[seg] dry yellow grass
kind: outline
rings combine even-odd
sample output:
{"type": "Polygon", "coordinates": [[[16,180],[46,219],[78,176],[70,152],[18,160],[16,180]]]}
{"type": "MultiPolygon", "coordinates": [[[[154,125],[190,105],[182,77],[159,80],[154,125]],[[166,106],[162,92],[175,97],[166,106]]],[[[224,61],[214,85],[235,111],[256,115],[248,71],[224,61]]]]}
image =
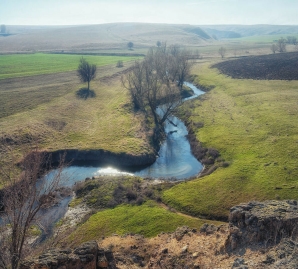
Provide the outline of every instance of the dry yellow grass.
{"type": "Polygon", "coordinates": [[[249,268],[269,268],[261,261],[266,260],[267,253],[257,248],[253,249],[245,248],[241,251],[229,254],[222,251],[228,235],[227,226],[223,226],[220,230],[212,234],[208,235],[204,233],[194,233],[186,234],[179,242],[175,237],[173,233],[165,233],[149,239],[136,235],[129,235],[121,237],[117,235],[105,238],[99,241],[99,246],[112,249],[115,256],[119,257],[117,264],[117,268],[121,269],[136,268],[141,268],[138,263],[134,263],[131,257],[143,257],[143,264],[147,265],[147,268],[174,268],[170,266],[175,264],[176,268],[195,268],[190,265],[197,265],[197,268],[212,269],[224,269],[231,268],[236,258],[243,258],[247,264],[249,268]],[[187,248],[187,251],[183,254],[182,248],[187,248]]]}
{"type": "MultiPolygon", "coordinates": [[[[22,138],[30,135],[38,141],[43,149],[53,150],[64,149],[103,149],[114,152],[124,152],[136,155],[151,152],[151,149],[144,125],[142,116],[134,114],[130,104],[130,99],[127,91],[121,86],[120,75],[114,75],[120,70],[113,67],[107,67],[99,69],[99,77],[91,82],[91,88],[95,94],[94,98],[83,99],[77,97],[76,92],[87,85],[80,84],[74,73],[57,74],[57,81],[55,81],[55,75],[48,75],[25,78],[20,82],[19,79],[9,79],[10,83],[18,85],[22,84],[27,85],[20,89],[20,93],[15,93],[15,97],[22,103],[23,93],[32,91],[32,89],[37,91],[36,96],[44,91],[51,89],[55,92],[45,101],[42,97],[32,104],[30,109],[23,108],[17,113],[0,119],[0,137],[7,136],[22,142],[22,138]],[[61,96],[58,95],[57,88],[66,93],[61,96]],[[25,84],[30,81],[30,85],[25,84]]],[[[6,79],[0,82],[5,83],[6,79]]]]}

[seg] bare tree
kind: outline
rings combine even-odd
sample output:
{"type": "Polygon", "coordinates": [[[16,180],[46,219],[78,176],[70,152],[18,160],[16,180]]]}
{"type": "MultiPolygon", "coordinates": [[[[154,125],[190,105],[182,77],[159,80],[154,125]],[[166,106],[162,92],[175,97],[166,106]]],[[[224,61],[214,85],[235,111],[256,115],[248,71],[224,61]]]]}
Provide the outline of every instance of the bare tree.
{"type": "Polygon", "coordinates": [[[96,65],[92,64],[94,65],[89,64],[83,57],[80,60],[80,62],[78,68],[77,73],[82,83],[83,82],[87,82],[88,84],[88,92],[90,89],[90,81],[94,79],[96,76],[96,69],[97,71],[96,65]]]}
{"type": "Polygon", "coordinates": [[[190,56],[188,51],[184,50],[178,53],[175,58],[173,68],[175,69],[176,67],[176,77],[177,85],[182,91],[183,84],[187,77],[190,73],[190,69],[193,63],[191,62],[189,58],[190,56]]]}
{"type": "Polygon", "coordinates": [[[219,52],[220,55],[222,59],[223,59],[226,53],[226,49],[224,47],[220,47],[218,52],[219,52]]]}
{"type": "Polygon", "coordinates": [[[157,47],[161,47],[162,44],[161,41],[157,41],[156,44],[157,47]]]}
{"type": "Polygon", "coordinates": [[[278,49],[277,45],[274,43],[270,46],[271,51],[275,54],[278,49]]]}
{"type": "Polygon", "coordinates": [[[277,49],[280,53],[285,52],[286,52],[286,39],[282,38],[280,38],[277,42],[277,49]]]}
{"type": "Polygon", "coordinates": [[[5,159],[1,158],[0,173],[0,184],[2,188],[1,193],[1,210],[2,208],[0,227],[0,268],[8,269],[18,269],[23,258],[30,249],[27,239],[29,235],[29,229],[37,220],[37,214],[43,207],[51,205],[54,201],[53,193],[58,187],[60,183],[61,165],[51,180],[47,181],[42,179],[41,177],[45,171],[51,168],[49,156],[44,153],[39,152],[37,148],[34,149],[19,163],[11,148],[6,145],[1,145],[1,154],[4,154],[6,158],[9,157],[9,161],[4,163],[5,159]]]}
{"type": "Polygon", "coordinates": [[[160,128],[170,115],[181,102],[181,94],[178,79],[181,83],[183,77],[185,78],[187,72],[184,71],[186,63],[180,63],[178,59],[184,59],[185,54],[181,54],[182,56],[178,57],[180,54],[178,48],[167,50],[166,45],[158,48],[151,48],[148,52],[144,60],[136,62],[131,71],[122,80],[124,87],[130,91],[135,108],[141,110],[148,116],[152,116],[155,124],[155,130],[160,130],[160,128]]]}
{"type": "Polygon", "coordinates": [[[297,38],[294,36],[288,36],[287,39],[287,43],[295,45],[297,44],[297,38]]]}

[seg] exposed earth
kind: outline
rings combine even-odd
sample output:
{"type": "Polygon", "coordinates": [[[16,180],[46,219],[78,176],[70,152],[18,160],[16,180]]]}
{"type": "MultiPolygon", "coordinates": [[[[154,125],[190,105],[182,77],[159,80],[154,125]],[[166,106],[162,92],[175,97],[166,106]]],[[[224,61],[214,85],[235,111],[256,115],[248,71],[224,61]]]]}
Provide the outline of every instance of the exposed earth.
{"type": "Polygon", "coordinates": [[[287,53],[283,53],[267,55],[260,56],[244,57],[239,59],[226,61],[218,63],[212,66],[220,70],[220,72],[232,77],[232,78],[243,79],[271,80],[298,80],[298,71],[297,67],[298,61],[298,52],[291,52],[287,53]]]}
{"type": "Polygon", "coordinates": [[[46,269],[63,268],[69,269],[78,268],[100,269],[105,268],[121,269],[144,268],[195,268],[199,269],[232,268],[246,269],[251,268],[277,268],[292,269],[297,268],[298,257],[297,228],[298,213],[296,200],[282,201],[251,202],[230,208],[229,225],[216,226],[211,224],[204,224],[199,231],[186,226],[180,227],[173,233],[162,233],[152,238],[146,238],[141,235],[127,234],[121,236],[116,234],[110,237],[103,237],[86,243],[72,250],[66,245],[61,248],[49,249],[37,258],[29,260],[23,264],[22,269],[32,269],[42,268],[46,269]]]}

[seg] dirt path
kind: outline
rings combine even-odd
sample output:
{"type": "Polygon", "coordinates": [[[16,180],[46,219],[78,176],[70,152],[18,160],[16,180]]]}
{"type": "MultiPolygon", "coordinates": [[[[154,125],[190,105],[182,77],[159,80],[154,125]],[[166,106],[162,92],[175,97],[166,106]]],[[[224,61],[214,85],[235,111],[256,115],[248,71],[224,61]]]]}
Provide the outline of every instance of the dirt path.
{"type": "Polygon", "coordinates": [[[189,215],[176,211],[176,210],[173,212],[170,207],[163,203],[159,203],[160,206],[165,209],[174,213],[178,215],[192,219],[199,219],[199,218],[189,215]]]}

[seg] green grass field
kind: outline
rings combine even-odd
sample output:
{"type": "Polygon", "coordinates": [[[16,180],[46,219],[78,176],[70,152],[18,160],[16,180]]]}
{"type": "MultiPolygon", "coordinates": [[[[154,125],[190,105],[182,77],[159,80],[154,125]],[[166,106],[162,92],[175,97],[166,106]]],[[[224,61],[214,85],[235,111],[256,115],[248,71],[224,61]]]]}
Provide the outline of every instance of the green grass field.
{"type": "Polygon", "coordinates": [[[228,168],[218,168],[213,174],[195,180],[180,184],[165,192],[163,198],[165,202],[176,209],[196,215],[204,215],[214,217],[226,217],[231,206],[252,200],[281,199],[298,199],[298,169],[297,165],[298,153],[298,123],[297,119],[298,113],[298,81],[272,81],[233,79],[218,73],[216,69],[210,69],[208,64],[195,67],[193,72],[198,75],[198,82],[204,85],[216,85],[214,89],[203,96],[202,101],[196,100],[191,104],[184,104],[185,108],[191,110],[191,119],[194,123],[203,121],[204,127],[196,130],[197,139],[202,142],[204,146],[216,148],[221,154],[222,159],[230,163],[228,168]]]}
{"type": "MultiPolygon", "coordinates": [[[[54,64],[47,71],[53,73],[20,78],[0,79],[0,103],[1,107],[0,120],[0,136],[10,136],[15,142],[15,146],[27,142],[25,137],[32,137],[42,149],[53,150],[74,148],[79,149],[103,149],[117,153],[124,152],[136,155],[151,152],[150,139],[145,129],[144,118],[140,115],[134,114],[127,91],[121,84],[121,72],[132,63],[124,63],[124,68],[117,68],[109,62],[116,62],[120,59],[133,60],[131,57],[90,56],[85,58],[92,63],[101,63],[106,65],[98,67],[98,74],[95,80],[90,83],[95,96],[87,99],[78,98],[77,92],[87,86],[80,82],[75,72],[59,72],[62,70],[56,70],[54,64]]],[[[79,62],[80,56],[64,55],[51,55],[37,54],[33,55],[11,55],[12,59],[19,59],[19,64],[14,67],[18,71],[9,75],[21,74],[21,62],[31,65],[34,75],[48,65],[41,60],[45,58],[45,62],[50,62],[52,58],[61,61],[65,59],[72,59],[63,67],[68,70],[76,68],[79,62]],[[39,59],[40,63],[33,61],[34,58],[39,59]]],[[[10,56],[0,56],[8,60],[10,56]]]]}
{"type": "MultiPolygon", "coordinates": [[[[4,55],[0,55],[0,79],[18,77],[31,76],[45,74],[57,73],[71,71],[76,70],[78,66],[79,61],[82,55],[49,54],[37,53],[35,54],[20,54],[4,55]]],[[[113,56],[83,56],[86,60],[93,64],[95,64],[99,67],[113,64],[116,65],[117,61],[120,60],[124,62],[131,61],[138,59],[140,57],[113,56]]]]}
{"type": "Polygon", "coordinates": [[[166,210],[153,201],[149,201],[140,206],[124,205],[119,206],[113,209],[104,210],[93,215],[83,224],[76,229],[76,231],[71,234],[67,241],[77,244],[91,240],[101,239],[104,236],[108,236],[114,233],[121,235],[128,233],[134,233],[143,235],[146,237],[152,237],[162,232],[169,232],[174,231],[177,227],[185,225],[194,228],[200,228],[205,223],[212,223],[216,225],[222,224],[221,222],[211,221],[193,218],[179,215],[166,210]]]}

